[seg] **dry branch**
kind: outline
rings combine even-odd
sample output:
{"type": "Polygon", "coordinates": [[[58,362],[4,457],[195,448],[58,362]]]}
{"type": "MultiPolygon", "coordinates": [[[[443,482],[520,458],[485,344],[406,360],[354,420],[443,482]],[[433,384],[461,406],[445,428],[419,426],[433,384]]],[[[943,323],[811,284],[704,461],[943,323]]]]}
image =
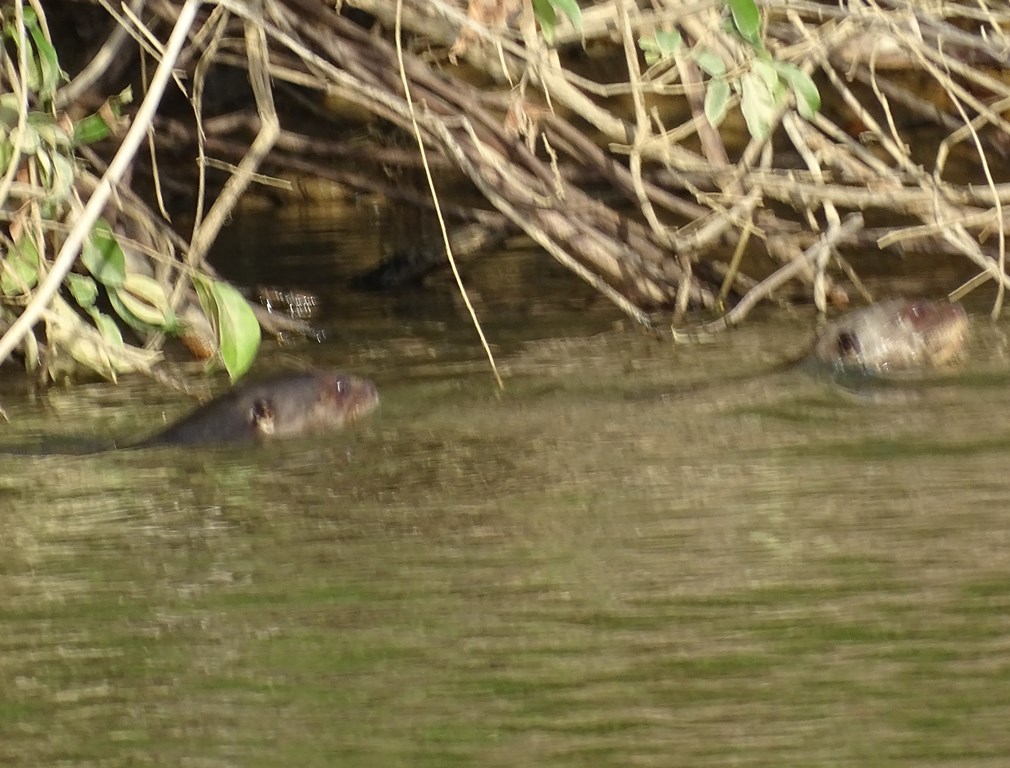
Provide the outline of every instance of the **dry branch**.
{"type": "MultiPolygon", "coordinates": [[[[95,54],[95,61],[167,53],[161,39],[182,23],[188,36],[178,54],[176,82],[184,90],[192,76],[193,115],[160,114],[147,163],[166,188],[186,185],[157,161],[190,145],[200,156],[196,226],[189,241],[173,243],[181,264],[170,272],[177,302],[221,226],[250,184],[269,174],[312,173],[418,206],[430,207],[428,192],[400,180],[417,177],[420,156],[403,137],[417,133],[437,188],[465,179],[479,202],[444,207],[457,226],[495,227],[523,233],[644,324],[653,309],[739,307],[721,325],[737,321],[755,301],[808,292],[820,307],[859,279],[839,256],[843,252],[890,249],[912,255],[932,251],[966,260],[978,271],[963,290],[987,284],[1010,286],[1005,270],[1010,89],[1005,73],[1010,10],[988,1],[930,6],[905,0],[835,6],[809,2],[767,0],[761,47],[733,33],[720,0],[584,1],[581,29],[562,19],[549,46],[538,31],[529,0],[346,0],[335,5],[314,0],[208,0],[191,20],[182,15],[193,3],[133,0],[95,54]],[[214,113],[206,86],[223,66],[247,70],[253,89],[244,110],[214,113]],[[824,107],[802,120],[790,89],[805,72],[815,77],[824,107]],[[770,94],[756,123],[751,87],[762,79],[770,94]],[[642,51],[677,37],[680,43],[647,62],[642,51]],[[223,188],[211,186],[207,167],[229,169],[223,188]],[[862,213],[889,226],[870,229],[857,224],[862,213]],[[355,117],[331,110],[335,102],[354,105],[355,117]],[[403,34],[399,51],[392,33],[398,12],[403,34]],[[727,94],[719,111],[710,104],[718,88],[727,94]]],[[[88,67],[54,102],[68,107],[104,84],[96,66],[88,67]]],[[[3,200],[31,200],[31,189],[14,176],[15,157],[0,183],[3,200]]],[[[4,77],[19,96],[26,65],[9,62],[4,77]]]]}

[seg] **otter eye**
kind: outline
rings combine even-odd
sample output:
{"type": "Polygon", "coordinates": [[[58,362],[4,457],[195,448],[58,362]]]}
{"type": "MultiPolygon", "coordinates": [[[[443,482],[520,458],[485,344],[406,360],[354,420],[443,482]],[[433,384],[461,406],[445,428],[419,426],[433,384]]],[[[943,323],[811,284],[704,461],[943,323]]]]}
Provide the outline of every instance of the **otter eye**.
{"type": "Polygon", "coordinates": [[[844,357],[852,356],[856,356],[860,353],[860,348],[857,335],[851,332],[840,332],[836,339],[838,354],[844,357]]]}
{"type": "Polygon", "coordinates": [[[350,383],[347,379],[343,377],[338,377],[335,382],[335,388],[337,393],[341,395],[346,394],[350,387],[350,383]]]}

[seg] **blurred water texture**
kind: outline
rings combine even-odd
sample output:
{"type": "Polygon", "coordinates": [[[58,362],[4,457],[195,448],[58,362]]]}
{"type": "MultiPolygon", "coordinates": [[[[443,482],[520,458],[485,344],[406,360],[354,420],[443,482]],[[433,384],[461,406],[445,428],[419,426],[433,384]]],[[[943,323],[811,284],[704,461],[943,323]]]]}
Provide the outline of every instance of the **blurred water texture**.
{"type": "MultiPolygon", "coordinates": [[[[680,348],[619,327],[619,313],[544,257],[521,249],[472,263],[466,273],[508,384],[499,397],[450,282],[395,297],[346,293],[346,276],[374,262],[384,224],[381,217],[317,213],[277,224],[264,217],[234,223],[218,249],[221,269],[255,283],[291,280],[292,269],[323,298],[325,340],[264,352],[262,368],[282,367],[288,357],[375,377],[384,401],[375,418],[344,433],[256,448],[114,452],[89,456],[3,456],[0,494],[0,764],[14,766],[474,766],[1005,766],[1010,755],[1010,488],[1001,331],[981,322],[968,364],[905,399],[865,400],[798,372],[763,373],[808,344],[812,326],[799,317],[760,319],[710,344],[680,348]]],[[[46,409],[16,393],[5,397],[7,445],[49,433],[120,437],[146,431],[188,406],[142,381],[57,391],[46,409]]]]}

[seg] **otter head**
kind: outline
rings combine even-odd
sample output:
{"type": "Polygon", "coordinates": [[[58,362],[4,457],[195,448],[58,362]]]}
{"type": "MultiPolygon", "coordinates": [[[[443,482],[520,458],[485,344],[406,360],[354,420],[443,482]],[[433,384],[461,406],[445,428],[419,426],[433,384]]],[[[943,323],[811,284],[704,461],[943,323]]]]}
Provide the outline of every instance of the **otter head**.
{"type": "Polygon", "coordinates": [[[337,429],[373,411],[378,406],[379,398],[375,385],[369,380],[341,373],[299,376],[272,381],[268,391],[259,392],[249,405],[248,418],[257,436],[262,438],[279,437],[322,432],[337,429]]]}
{"type": "Polygon", "coordinates": [[[963,308],[955,304],[915,299],[886,301],[856,310],[827,325],[813,345],[810,357],[816,361],[838,367],[862,369],[879,372],[948,364],[961,352],[968,329],[968,318],[963,308]]]}

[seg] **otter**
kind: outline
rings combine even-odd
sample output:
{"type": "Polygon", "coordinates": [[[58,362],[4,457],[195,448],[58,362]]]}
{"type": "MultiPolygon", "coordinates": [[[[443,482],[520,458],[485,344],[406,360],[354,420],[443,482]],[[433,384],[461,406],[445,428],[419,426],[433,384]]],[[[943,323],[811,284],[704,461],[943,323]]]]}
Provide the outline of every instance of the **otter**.
{"type": "Polygon", "coordinates": [[[369,380],[341,373],[302,372],[278,374],[240,385],[229,392],[201,406],[172,425],[129,447],[138,448],[161,446],[248,442],[323,432],[336,429],[374,410],[380,399],[375,385],[369,380]]]}
{"type": "Polygon", "coordinates": [[[870,374],[882,374],[947,365],[961,353],[970,325],[965,310],[958,304],[920,299],[895,299],[877,303],[852,311],[829,323],[817,337],[804,359],[817,365],[830,365],[834,370],[855,371],[870,374]]]}
{"type": "MultiPolygon", "coordinates": [[[[767,390],[770,378],[793,375],[798,371],[820,378],[826,378],[845,394],[881,397],[893,385],[901,386],[904,382],[895,381],[895,377],[925,373],[926,369],[943,366],[955,360],[962,351],[969,331],[969,318],[960,305],[917,298],[887,300],[851,311],[826,324],[806,351],[759,372],[747,372],[713,382],[709,380],[686,385],[674,392],[663,392],[661,398],[681,401],[693,393],[703,393],[711,399],[715,390],[730,389],[739,396],[745,394],[749,385],[767,390]]],[[[916,393],[895,390],[903,398],[916,393]]]]}

